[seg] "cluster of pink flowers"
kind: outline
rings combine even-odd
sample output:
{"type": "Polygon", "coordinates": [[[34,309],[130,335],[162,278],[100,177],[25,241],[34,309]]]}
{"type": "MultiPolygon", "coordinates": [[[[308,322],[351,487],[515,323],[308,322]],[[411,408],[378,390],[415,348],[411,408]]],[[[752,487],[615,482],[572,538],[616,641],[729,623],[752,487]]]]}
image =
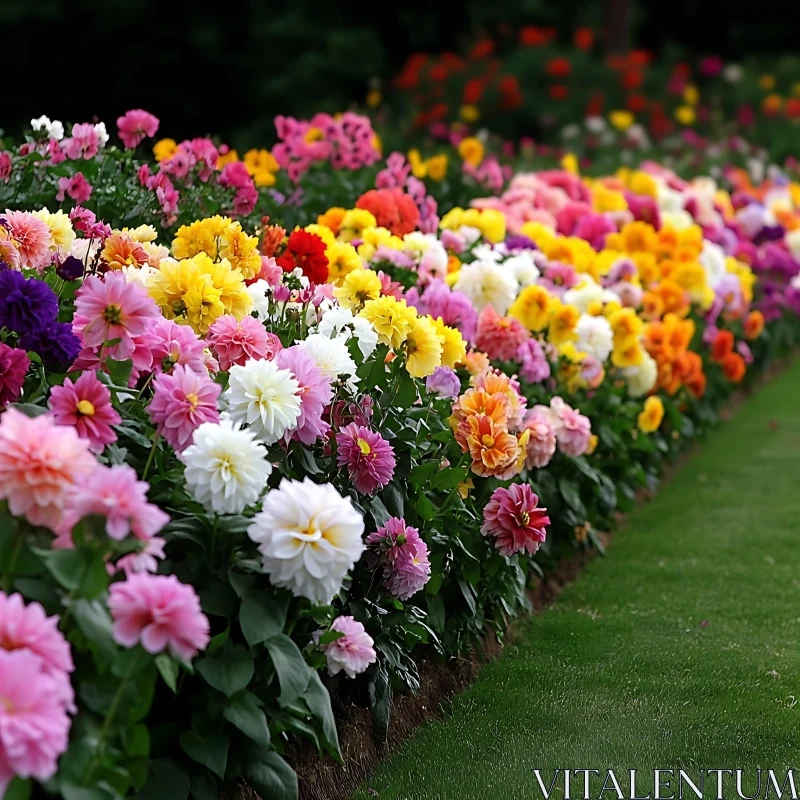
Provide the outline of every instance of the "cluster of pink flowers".
{"type": "Polygon", "coordinates": [[[355,170],[375,163],[381,155],[374,145],[375,137],[369,118],[347,111],[337,118],[325,113],[318,113],[309,121],[278,115],[274,120],[279,141],[271,152],[281,168],[286,169],[290,179],[295,182],[315,163],[329,161],[334,168],[355,170]]]}
{"type": "Polygon", "coordinates": [[[584,454],[589,446],[591,435],[591,423],[589,418],[570,406],[560,397],[556,396],[551,399],[549,406],[539,405],[534,406],[532,410],[534,414],[547,418],[555,431],[558,447],[565,454],[572,457],[577,457],[584,454]]]}
{"type": "Polygon", "coordinates": [[[246,216],[254,209],[258,199],[258,193],[253,179],[250,175],[245,164],[239,161],[226,163],[217,179],[218,185],[236,190],[233,200],[232,214],[246,216]]]}
{"type": "Polygon", "coordinates": [[[393,448],[380,434],[365,427],[352,423],[339,431],[336,437],[338,466],[346,467],[355,487],[359,493],[369,495],[388,484],[394,473],[396,462],[393,448]]]}
{"type": "MultiPolygon", "coordinates": [[[[369,665],[377,660],[373,639],[367,634],[363,624],[357,621],[351,616],[340,616],[331,623],[330,631],[341,632],[341,636],[328,643],[319,645],[320,649],[326,654],[329,675],[336,675],[343,670],[348,677],[353,678],[367,669],[369,665]]],[[[318,643],[324,631],[314,633],[314,641],[318,643]]]]}
{"type": "Polygon", "coordinates": [[[391,595],[401,600],[407,600],[423,588],[430,578],[431,569],[427,544],[421,539],[418,529],[411,526],[407,526],[404,519],[394,517],[387,520],[385,524],[367,537],[367,543],[371,548],[374,561],[383,571],[384,586],[391,595]]]}
{"type": "Polygon", "coordinates": [[[529,469],[546,467],[556,452],[557,444],[556,430],[550,415],[533,410],[527,417],[525,421],[525,428],[530,431],[530,437],[527,444],[525,466],[529,469]]]}
{"type": "Polygon", "coordinates": [[[546,527],[551,523],[545,508],[538,507],[539,497],[531,491],[529,484],[513,484],[507,489],[502,487],[495,490],[483,512],[484,520],[481,531],[485,536],[494,536],[496,546],[501,555],[509,556],[519,552],[526,552],[530,555],[534,554],[546,537],[546,527]]]}
{"type": "Polygon", "coordinates": [[[520,321],[513,317],[504,317],[499,315],[492,305],[487,304],[479,314],[474,342],[476,347],[487,354],[492,361],[511,361],[515,359],[520,348],[530,337],[530,333],[520,321]]]}
{"type": "Polygon", "coordinates": [[[484,158],[478,167],[465,160],[462,163],[462,172],[475,180],[482,188],[494,192],[498,192],[502,189],[504,182],[511,177],[512,168],[509,165],[501,166],[496,156],[492,154],[484,158]]]}
{"type": "Polygon", "coordinates": [[[46,781],[55,774],[59,757],[67,748],[71,723],[68,714],[75,711],[74,696],[69,674],[75,669],[68,642],[57,628],[59,617],[47,617],[41,604],[34,602],[26,606],[20,594],[7,595],[0,591],[0,796],[4,795],[9,783],[16,776],[46,781]]]}
{"type": "Polygon", "coordinates": [[[113,630],[115,640],[125,647],[131,648],[139,644],[149,653],[156,654],[168,649],[174,657],[188,663],[208,644],[210,627],[208,619],[202,611],[199,599],[192,586],[180,583],[174,575],[153,575],[147,572],[129,574],[124,581],[113,583],[109,591],[109,606],[114,623],[113,630]]]}

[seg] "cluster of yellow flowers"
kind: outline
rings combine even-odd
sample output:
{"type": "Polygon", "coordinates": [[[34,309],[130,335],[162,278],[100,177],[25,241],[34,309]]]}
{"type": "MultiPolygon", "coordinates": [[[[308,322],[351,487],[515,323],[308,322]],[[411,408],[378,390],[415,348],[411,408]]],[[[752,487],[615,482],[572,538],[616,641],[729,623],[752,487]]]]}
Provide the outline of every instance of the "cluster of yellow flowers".
{"type": "Polygon", "coordinates": [[[468,226],[478,229],[483,237],[491,243],[499,243],[505,239],[506,231],[506,220],[502,212],[495,209],[482,209],[470,208],[466,209],[455,207],[446,213],[440,222],[440,229],[445,230],[457,230],[463,226],[468,226]]]}
{"type": "Polygon", "coordinates": [[[412,174],[419,179],[423,179],[427,177],[434,181],[438,182],[442,180],[446,177],[448,164],[448,158],[447,154],[439,154],[423,160],[418,149],[413,149],[408,152],[408,161],[411,166],[412,174]]]}
{"type": "Polygon", "coordinates": [[[260,270],[261,262],[257,238],[246,235],[238,223],[224,217],[215,216],[180,227],[172,244],[173,258],[163,258],[148,280],[149,293],[160,307],[165,317],[189,325],[199,334],[204,334],[218,317],[228,313],[240,320],[252,310],[252,301],[246,290],[245,280],[255,277],[260,270]]]}
{"type": "Polygon", "coordinates": [[[423,378],[429,376],[440,366],[454,367],[463,360],[466,354],[466,344],[458,330],[445,325],[441,318],[434,319],[426,315],[418,315],[416,309],[390,295],[368,298],[359,314],[370,323],[378,335],[378,342],[395,350],[403,348],[406,357],[405,368],[412,377],[423,378]]]}

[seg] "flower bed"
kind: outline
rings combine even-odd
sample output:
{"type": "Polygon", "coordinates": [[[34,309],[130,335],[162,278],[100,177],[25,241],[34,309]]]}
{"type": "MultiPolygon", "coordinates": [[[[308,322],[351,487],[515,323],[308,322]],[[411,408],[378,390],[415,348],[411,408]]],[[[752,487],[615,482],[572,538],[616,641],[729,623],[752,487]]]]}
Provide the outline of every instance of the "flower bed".
{"type": "Polygon", "coordinates": [[[0,604],[0,787],[11,797],[25,796],[34,781],[62,797],[214,797],[224,786],[245,781],[265,798],[296,797],[298,780],[282,755],[292,737],[303,737],[336,759],[340,751],[330,697],[352,678],[364,682],[375,733],[386,736],[393,692],[418,687],[417,655],[422,647],[444,659],[467,650],[529,607],[525,587],[562,552],[599,546],[616,510],[629,508],[638,487],[654,487],[664,462],[715,421],[715,413],[733,389],[795,343],[800,296],[795,184],[723,189],[704,177],[687,182],[655,163],[594,180],[560,169],[518,173],[488,198],[474,173],[441,187],[440,167],[392,153],[383,164],[370,121],[355,115],[276,121],[282,145],[238,156],[206,139],[156,143],[156,164],[138,157],[135,150],[159,123],[141,110],[117,120],[123,148],[110,147],[102,123],[64,127],[43,117],[23,145],[0,155],[0,402],[0,604]]]}

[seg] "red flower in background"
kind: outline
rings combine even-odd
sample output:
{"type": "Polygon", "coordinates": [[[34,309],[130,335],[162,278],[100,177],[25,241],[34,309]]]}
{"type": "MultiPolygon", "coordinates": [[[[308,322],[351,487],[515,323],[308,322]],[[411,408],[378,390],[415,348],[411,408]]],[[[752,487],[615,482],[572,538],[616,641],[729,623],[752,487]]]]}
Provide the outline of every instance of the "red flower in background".
{"type": "Polygon", "coordinates": [[[550,87],[549,92],[551,98],[558,100],[562,100],[566,99],[569,95],[569,88],[564,85],[557,84],[550,87]]]}
{"type": "Polygon", "coordinates": [[[407,90],[414,89],[419,85],[420,77],[420,72],[429,59],[426,53],[418,53],[410,55],[401,72],[394,80],[394,84],[397,88],[407,90]]]}
{"type": "Polygon", "coordinates": [[[586,117],[594,117],[601,116],[603,112],[604,102],[604,94],[600,91],[594,91],[586,110],[586,117]]]}
{"type": "Polygon", "coordinates": [[[402,236],[415,230],[420,218],[419,209],[410,195],[405,194],[400,188],[396,187],[391,189],[375,189],[367,191],[356,201],[356,207],[370,211],[376,219],[378,225],[387,229],[397,236],[402,236]]]}
{"type": "Polygon", "coordinates": [[[571,65],[569,59],[562,57],[558,57],[550,60],[545,67],[546,73],[554,77],[564,77],[570,75],[571,71],[571,65]]]}
{"type": "Polygon", "coordinates": [[[469,55],[471,59],[479,59],[486,58],[494,52],[495,48],[495,43],[490,39],[484,39],[475,44],[470,51],[469,55]]]}
{"type": "Polygon", "coordinates": [[[634,113],[638,113],[647,109],[649,102],[646,97],[637,94],[629,95],[626,101],[627,108],[634,113]]]}
{"type": "Polygon", "coordinates": [[[477,104],[481,99],[484,89],[484,83],[483,79],[477,78],[472,78],[465,83],[463,95],[463,102],[466,104],[477,104]]]}
{"type": "Polygon", "coordinates": [[[503,109],[510,109],[522,106],[523,98],[517,78],[512,75],[506,75],[501,78],[499,84],[499,88],[501,95],[501,105],[503,109]]]}
{"type": "Polygon", "coordinates": [[[576,30],[574,40],[575,47],[581,50],[587,51],[592,48],[594,40],[594,33],[589,27],[581,27],[576,30]]]}
{"type": "Polygon", "coordinates": [[[429,71],[429,78],[433,81],[438,82],[446,80],[449,74],[448,68],[443,64],[434,64],[429,71]]]}
{"type": "Polygon", "coordinates": [[[555,38],[556,32],[554,28],[540,28],[533,26],[525,26],[520,30],[519,41],[521,45],[530,47],[537,46],[544,46],[550,43],[555,38]]]}
{"type": "Polygon", "coordinates": [[[622,75],[620,81],[622,88],[629,90],[634,90],[639,88],[643,82],[643,73],[637,69],[627,69],[622,75]]]}
{"type": "Polygon", "coordinates": [[[325,253],[326,245],[318,235],[301,230],[295,230],[289,237],[285,253],[276,259],[276,263],[286,272],[290,272],[297,267],[301,268],[303,275],[315,284],[323,284],[327,282],[328,276],[328,259],[325,253]]]}

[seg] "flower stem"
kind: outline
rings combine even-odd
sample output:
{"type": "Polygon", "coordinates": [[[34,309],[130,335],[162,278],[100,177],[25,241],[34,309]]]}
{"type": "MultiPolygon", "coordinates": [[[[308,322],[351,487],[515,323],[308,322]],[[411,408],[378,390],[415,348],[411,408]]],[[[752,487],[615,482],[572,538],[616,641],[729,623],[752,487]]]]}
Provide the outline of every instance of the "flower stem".
{"type": "Polygon", "coordinates": [[[153,443],[146,463],[140,480],[145,480],[154,459],[157,448],[158,443],[160,436],[158,432],[156,432],[153,439],[153,443]]]}

